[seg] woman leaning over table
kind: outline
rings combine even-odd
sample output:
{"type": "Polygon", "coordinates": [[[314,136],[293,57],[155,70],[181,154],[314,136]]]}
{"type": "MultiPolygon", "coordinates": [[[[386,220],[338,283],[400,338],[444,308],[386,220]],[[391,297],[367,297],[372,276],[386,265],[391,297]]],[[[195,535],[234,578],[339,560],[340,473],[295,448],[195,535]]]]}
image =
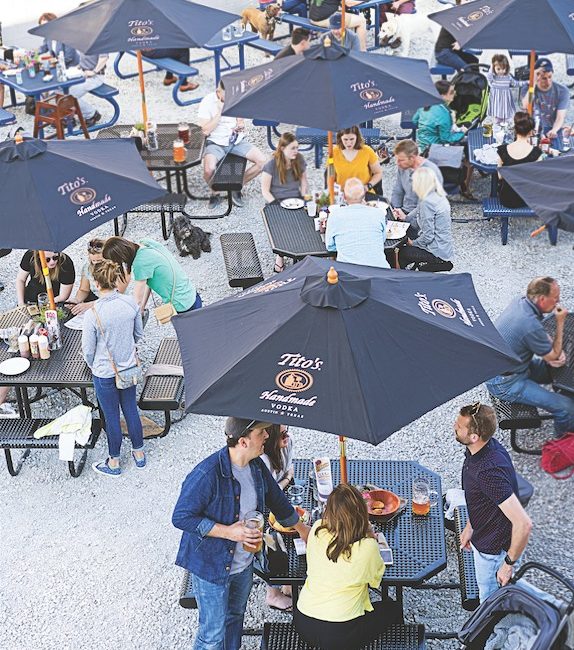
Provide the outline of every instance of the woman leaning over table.
{"type": "Polygon", "coordinates": [[[348,178],[358,178],[363,183],[367,197],[378,193],[382,195],[382,172],[378,156],[370,146],[366,145],[360,130],[357,126],[338,131],[336,137],[336,144],[333,150],[333,159],[337,184],[343,188],[348,178]]]}
{"type": "Polygon", "coordinates": [[[73,304],[70,311],[75,315],[82,314],[93,306],[93,302],[99,298],[98,291],[93,276],[93,269],[95,264],[103,260],[102,252],[105,240],[99,239],[92,239],[88,244],[88,260],[82,267],[81,274],[80,285],[73,299],[67,304],[73,304]]]}
{"type": "Polygon", "coordinates": [[[137,365],[136,343],[143,337],[142,317],[138,305],[132,297],[121,294],[116,288],[121,272],[119,265],[109,260],[103,260],[94,266],[93,275],[100,297],[84,315],[82,338],[83,355],[92,372],[97,399],[104,416],[108,443],[109,457],[104,461],[91,465],[95,472],[108,476],[121,476],[120,457],[122,434],[120,420],[120,407],[124,416],[132,446],[132,456],[137,468],[143,468],[146,464],[143,441],[143,432],[136,401],[136,385],[121,390],[116,387],[116,370],[124,370],[137,365]]]}
{"type": "MultiPolygon", "coordinates": [[[[22,257],[19,270],[16,277],[16,289],[18,305],[23,305],[27,303],[36,303],[39,294],[47,292],[38,251],[27,250],[22,257]]],[[[63,303],[67,301],[71,293],[75,279],[75,271],[73,261],[63,253],[51,251],[44,251],[56,303],[63,303]]]]}
{"type": "MultiPolygon", "coordinates": [[[[276,201],[281,201],[288,198],[298,198],[308,193],[308,183],[306,173],[306,164],[304,158],[299,152],[299,144],[294,134],[287,132],[282,134],[277,144],[277,148],[272,157],[263,167],[261,177],[261,188],[263,197],[268,204],[276,201]]],[[[284,257],[277,255],[273,272],[281,272],[284,268],[284,257]]]]}
{"type": "Polygon", "coordinates": [[[132,276],[135,283],[133,294],[142,311],[147,303],[152,290],[160,296],[164,303],[171,302],[177,313],[182,313],[200,308],[202,304],[200,295],[175,258],[164,245],[150,239],[144,239],[138,244],[124,238],[115,236],[107,239],[104,245],[102,253],[104,258],[116,262],[120,268],[120,275],[118,288],[122,293],[129,283],[132,276]]]}
{"type": "MultiPolygon", "coordinates": [[[[277,483],[282,490],[286,490],[293,478],[294,473],[293,460],[293,445],[288,426],[275,424],[265,430],[270,434],[264,444],[264,452],[261,458],[277,483]]],[[[282,611],[291,611],[292,607],[291,591],[289,586],[282,588],[267,586],[266,593],[266,602],[269,607],[282,611]]]]}
{"type": "Polygon", "coordinates": [[[446,262],[452,262],[454,257],[451,224],[451,209],[444,190],[433,171],[425,167],[419,167],[412,175],[412,187],[419,200],[418,206],[406,216],[406,220],[411,224],[406,234],[415,239],[409,238],[406,246],[401,247],[399,251],[399,264],[402,269],[413,263],[424,263],[420,270],[433,270],[433,265],[442,265],[446,262]]]}
{"type": "Polygon", "coordinates": [[[349,484],[339,484],[329,496],[323,517],[313,525],[307,540],[307,578],[299,598],[294,614],[294,622],[298,633],[308,644],[327,650],[354,650],[361,647],[377,636],[386,626],[402,620],[401,607],[391,599],[373,603],[369,599],[369,587],[379,588],[385,567],[380,555],[378,544],[369,522],[366,504],[358,490],[349,484]]]}

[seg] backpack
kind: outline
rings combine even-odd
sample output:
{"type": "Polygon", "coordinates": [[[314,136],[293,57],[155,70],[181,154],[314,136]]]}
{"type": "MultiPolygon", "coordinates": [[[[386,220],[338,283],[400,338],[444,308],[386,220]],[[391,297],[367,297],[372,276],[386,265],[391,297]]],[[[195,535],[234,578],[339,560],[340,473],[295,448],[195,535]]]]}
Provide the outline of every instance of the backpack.
{"type": "Polygon", "coordinates": [[[567,479],[574,475],[574,433],[570,432],[565,434],[558,439],[548,441],[543,444],[540,465],[543,470],[548,473],[556,479],[561,480],[567,479]],[[565,473],[558,475],[559,472],[563,472],[565,470],[570,470],[565,473]]]}
{"type": "Polygon", "coordinates": [[[476,120],[481,123],[487,112],[490,88],[486,76],[480,72],[480,64],[470,64],[454,76],[451,83],[455,86],[455,98],[448,107],[456,112],[456,124],[459,126],[466,126],[476,120]]]}

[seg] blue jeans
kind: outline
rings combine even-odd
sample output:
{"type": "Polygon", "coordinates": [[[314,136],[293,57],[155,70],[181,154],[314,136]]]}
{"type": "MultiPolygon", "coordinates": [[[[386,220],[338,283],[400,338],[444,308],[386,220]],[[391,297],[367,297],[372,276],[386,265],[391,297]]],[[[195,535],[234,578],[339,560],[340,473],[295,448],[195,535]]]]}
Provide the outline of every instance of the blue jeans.
{"type": "Polygon", "coordinates": [[[472,63],[477,63],[478,61],[477,57],[462,50],[457,51],[453,51],[447,48],[435,53],[435,56],[437,63],[454,68],[454,69],[459,70],[472,63]]]}
{"type": "Polygon", "coordinates": [[[509,402],[516,402],[534,406],[544,409],[553,415],[555,432],[558,437],[568,431],[574,431],[574,400],[568,397],[543,388],[540,384],[551,384],[551,378],[548,365],[541,359],[533,359],[529,364],[528,377],[521,374],[507,377],[499,376],[486,383],[487,388],[492,395],[509,402]]]}
{"type": "Polygon", "coordinates": [[[230,576],[227,584],[219,585],[206,581],[192,573],[192,578],[194,594],[198,604],[199,616],[199,626],[193,650],[240,650],[242,636],[244,616],[253,581],[253,568],[250,564],[246,569],[239,573],[230,576]]]}
{"type": "Polygon", "coordinates": [[[120,422],[120,405],[124,416],[133,450],[143,450],[143,432],[136,400],[136,386],[132,386],[126,389],[119,390],[115,384],[115,377],[107,378],[101,378],[93,376],[94,385],[97,398],[105,419],[105,426],[110,457],[119,459],[122,440],[122,434],[120,422]]]}

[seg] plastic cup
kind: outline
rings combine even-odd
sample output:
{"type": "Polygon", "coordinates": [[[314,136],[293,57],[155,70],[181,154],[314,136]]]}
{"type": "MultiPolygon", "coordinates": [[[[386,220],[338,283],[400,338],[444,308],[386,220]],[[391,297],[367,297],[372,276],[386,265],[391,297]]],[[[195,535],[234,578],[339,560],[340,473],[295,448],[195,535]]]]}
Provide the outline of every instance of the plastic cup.
{"type": "MultiPolygon", "coordinates": [[[[244,522],[244,526],[249,529],[256,529],[263,533],[264,523],[264,519],[263,514],[257,511],[250,511],[245,515],[244,522]]],[[[253,553],[257,553],[261,551],[262,547],[262,538],[255,547],[246,546],[245,542],[243,545],[243,549],[247,552],[253,553]]]]}

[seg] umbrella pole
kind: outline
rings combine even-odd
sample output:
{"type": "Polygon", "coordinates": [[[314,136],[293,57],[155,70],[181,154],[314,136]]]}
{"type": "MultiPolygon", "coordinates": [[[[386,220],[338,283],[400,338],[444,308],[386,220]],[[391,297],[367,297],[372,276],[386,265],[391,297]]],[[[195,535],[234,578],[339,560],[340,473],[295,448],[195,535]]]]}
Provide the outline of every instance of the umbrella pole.
{"type": "Polygon", "coordinates": [[[328,151],[327,174],[328,190],[330,202],[331,205],[335,203],[334,189],[335,179],[334,171],[333,148],[333,135],[332,131],[328,131],[328,151]]]}
{"type": "Polygon", "coordinates": [[[145,87],[143,67],[143,62],[141,50],[137,50],[137,63],[141,96],[142,116],[144,128],[147,134],[147,125],[148,119],[146,102],[145,91],[145,87]]]}
{"type": "Polygon", "coordinates": [[[45,255],[44,250],[38,250],[39,255],[45,282],[46,289],[48,296],[49,301],[50,309],[55,310],[56,308],[54,296],[53,289],[45,255]]]}
{"type": "Polygon", "coordinates": [[[347,474],[347,469],[346,446],[346,440],[345,436],[339,436],[340,454],[340,471],[341,483],[348,483],[347,474]]]}
{"type": "Polygon", "coordinates": [[[528,90],[528,112],[532,117],[533,111],[534,89],[534,75],[535,57],[536,55],[534,50],[531,50],[530,55],[529,85],[528,90]]]}

